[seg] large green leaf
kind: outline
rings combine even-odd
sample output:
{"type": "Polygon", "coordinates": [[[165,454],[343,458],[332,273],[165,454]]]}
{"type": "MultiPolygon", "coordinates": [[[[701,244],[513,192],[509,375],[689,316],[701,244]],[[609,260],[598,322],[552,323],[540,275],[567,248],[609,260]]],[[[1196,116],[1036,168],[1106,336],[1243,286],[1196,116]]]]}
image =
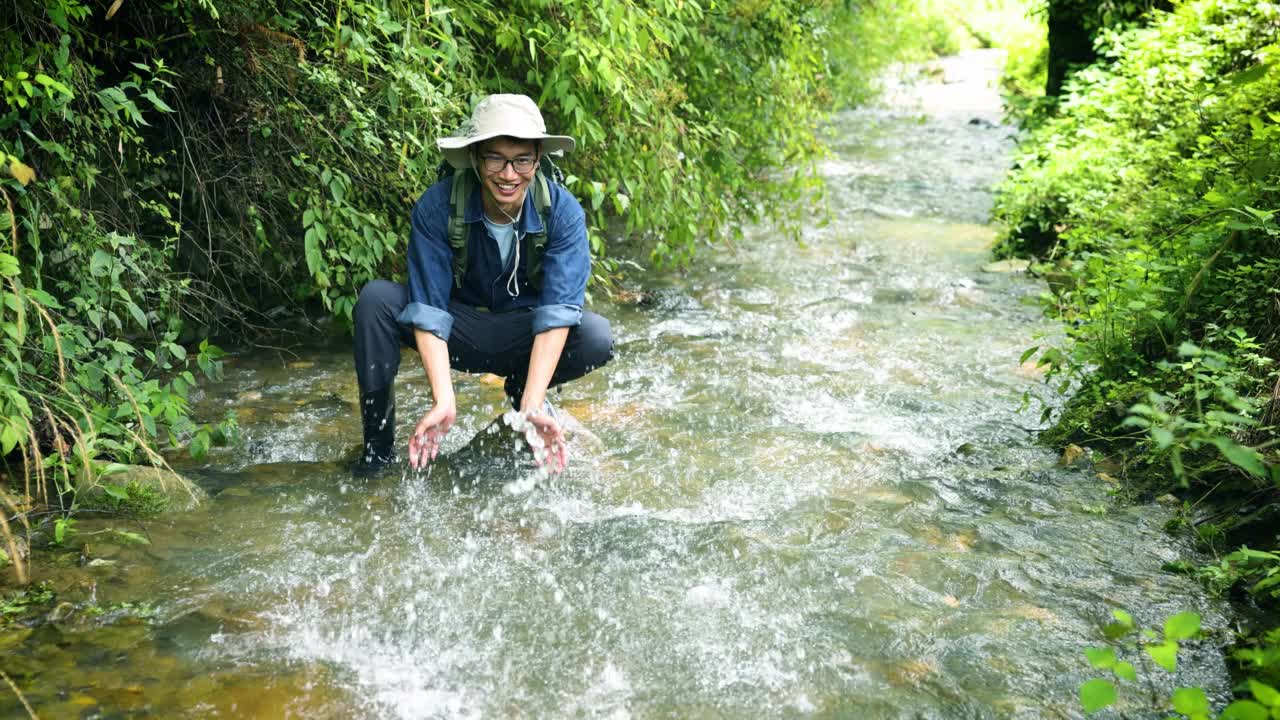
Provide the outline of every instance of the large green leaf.
{"type": "Polygon", "coordinates": [[[1178,688],[1173,693],[1171,699],[1175,710],[1194,719],[1207,717],[1210,707],[1204,692],[1201,688],[1178,688]]]}
{"type": "Polygon", "coordinates": [[[94,251],[90,261],[90,274],[96,277],[103,277],[109,274],[114,260],[112,256],[100,249],[94,251]]]}
{"type": "Polygon", "coordinates": [[[320,243],[322,239],[319,229],[323,227],[317,224],[307,229],[304,236],[304,253],[309,273],[314,276],[318,272],[323,269],[324,264],[320,249],[320,243]]]}
{"type": "Polygon", "coordinates": [[[1086,648],[1084,652],[1092,666],[1098,669],[1108,669],[1113,667],[1116,662],[1116,654],[1113,648],[1108,647],[1106,648],[1086,648]]]}
{"type": "Polygon", "coordinates": [[[1267,471],[1261,456],[1256,450],[1243,446],[1224,436],[1213,437],[1212,442],[1220,451],[1225,458],[1234,465],[1244,470],[1254,477],[1263,478],[1267,477],[1267,471]]]}
{"type": "Polygon", "coordinates": [[[100,486],[104,493],[113,498],[120,501],[127,501],[129,497],[129,493],[124,487],[108,483],[103,483],[100,486]]]}
{"type": "Polygon", "coordinates": [[[1257,82],[1265,77],[1271,69],[1273,63],[1262,63],[1227,76],[1226,80],[1230,85],[1240,86],[1250,84],[1257,82]]]}
{"type": "Polygon", "coordinates": [[[1157,665],[1170,672],[1176,671],[1178,645],[1175,641],[1167,640],[1165,642],[1158,644],[1146,646],[1145,649],[1149,656],[1155,661],[1157,665]]]}
{"type": "Polygon", "coordinates": [[[1270,714],[1266,707],[1251,700],[1240,700],[1232,703],[1225,708],[1218,720],[1269,720],[1270,714]]]}
{"type": "Polygon", "coordinates": [[[1202,620],[1198,614],[1191,612],[1187,612],[1168,617],[1165,622],[1164,633],[1166,639],[1175,641],[1189,639],[1199,633],[1202,620]]]}
{"type": "Polygon", "coordinates": [[[1102,679],[1092,679],[1082,684],[1079,690],[1081,704],[1086,712],[1096,712],[1114,703],[1116,699],[1116,688],[1112,682],[1102,679]]]}
{"type": "Polygon", "coordinates": [[[129,531],[114,529],[114,534],[119,538],[127,542],[137,544],[151,544],[148,538],[140,534],[129,531]]]}
{"type": "Polygon", "coordinates": [[[0,252],[0,277],[12,277],[18,275],[20,271],[20,266],[18,260],[14,256],[4,252],[0,252]]]}
{"type": "Polygon", "coordinates": [[[8,455],[20,441],[26,438],[26,420],[20,417],[0,418],[0,455],[8,455]]]}
{"type": "Polygon", "coordinates": [[[1280,706],[1280,693],[1270,685],[1254,679],[1249,679],[1248,684],[1251,692],[1256,700],[1268,706],[1275,707],[1280,706]]]}

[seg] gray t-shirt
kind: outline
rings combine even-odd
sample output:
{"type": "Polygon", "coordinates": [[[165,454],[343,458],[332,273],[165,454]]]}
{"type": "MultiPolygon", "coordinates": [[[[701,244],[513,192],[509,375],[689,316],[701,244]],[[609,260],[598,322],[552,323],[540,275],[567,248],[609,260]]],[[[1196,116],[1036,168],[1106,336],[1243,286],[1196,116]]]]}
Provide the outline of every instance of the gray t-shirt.
{"type": "Polygon", "coordinates": [[[507,267],[514,245],[514,223],[500,224],[494,223],[486,215],[483,220],[490,236],[497,242],[503,267],[507,267]]]}

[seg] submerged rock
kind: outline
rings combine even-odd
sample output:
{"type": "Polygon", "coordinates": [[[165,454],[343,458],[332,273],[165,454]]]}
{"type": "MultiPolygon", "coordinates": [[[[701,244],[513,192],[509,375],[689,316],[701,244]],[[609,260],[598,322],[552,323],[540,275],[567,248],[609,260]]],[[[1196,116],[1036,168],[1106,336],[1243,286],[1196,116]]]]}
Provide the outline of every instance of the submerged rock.
{"type": "Polygon", "coordinates": [[[14,534],[5,540],[11,540],[12,546],[8,542],[0,541],[0,568],[3,568],[13,563],[14,559],[11,555],[11,551],[16,552],[18,562],[26,561],[30,552],[28,542],[25,538],[18,534],[14,534]]]}
{"type": "MultiPolygon", "coordinates": [[[[514,429],[504,421],[504,414],[498,416],[471,439],[461,452],[482,456],[494,457],[510,455],[514,450],[526,453],[530,451],[521,433],[514,429]]],[[[561,408],[559,412],[561,425],[566,437],[571,454],[575,451],[597,454],[604,450],[603,442],[572,415],[561,408]]]]}
{"type": "Polygon", "coordinates": [[[1032,263],[1028,260],[1015,258],[991,262],[986,264],[982,267],[982,271],[988,273],[1019,273],[1027,271],[1032,263]]]}
{"type": "Polygon", "coordinates": [[[1083,448],[1074,444],[1070,444],[1064,449],[1058,463],[1061,467],[1070,467],[1078,464],[1083,460],[1087,458],[1087,451],[1083,448]]]}

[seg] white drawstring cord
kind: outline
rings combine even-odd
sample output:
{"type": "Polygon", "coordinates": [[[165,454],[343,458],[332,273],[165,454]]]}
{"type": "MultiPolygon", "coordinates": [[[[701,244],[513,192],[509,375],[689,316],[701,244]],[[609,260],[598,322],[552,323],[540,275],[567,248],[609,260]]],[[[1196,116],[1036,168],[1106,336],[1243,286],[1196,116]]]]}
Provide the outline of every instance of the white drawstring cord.
{"type": "Polygon", "coordinates": [[[515,255],[512,272],[508,280],[506,289],[509,295],[514,298],[518,298],[520,294],[520,288],[516,276],[520,263],[520,248],[522,241],[522,233],[515,229],[514,226],[517,220],[512,218],[513,230],[513,235],[515,247],[515,255]]]}

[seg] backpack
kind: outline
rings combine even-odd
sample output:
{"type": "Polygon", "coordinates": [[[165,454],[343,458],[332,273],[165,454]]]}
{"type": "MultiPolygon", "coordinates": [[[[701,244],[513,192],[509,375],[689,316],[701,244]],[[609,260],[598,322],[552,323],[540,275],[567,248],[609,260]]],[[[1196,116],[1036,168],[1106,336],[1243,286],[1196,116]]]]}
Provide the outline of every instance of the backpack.
{"type": "MultiPolygon", "coordinates": [[[[438,171],[438,179],[453,175],[453,184],[450,197],[450,213],[447,231],[447,238],[452,250],[453,261],[452,265],[455,288],[461,289],[467,268],[467,252],[468,228],[464,218],[468,201],[479,181],[474,172],[457,172],[447,161],[442,163],[438,171]]],[[[536,211],[541,222],[542,232],[526,234],[529,241],[528,269],[526,276],[530,287],[537,291],[541,287],[542,267],[546,251],[548,219],[551,203],[551,182],[564,183],[564,173],[545,155],[540,158],[539,167],[530,186],[536,211]]]]}

